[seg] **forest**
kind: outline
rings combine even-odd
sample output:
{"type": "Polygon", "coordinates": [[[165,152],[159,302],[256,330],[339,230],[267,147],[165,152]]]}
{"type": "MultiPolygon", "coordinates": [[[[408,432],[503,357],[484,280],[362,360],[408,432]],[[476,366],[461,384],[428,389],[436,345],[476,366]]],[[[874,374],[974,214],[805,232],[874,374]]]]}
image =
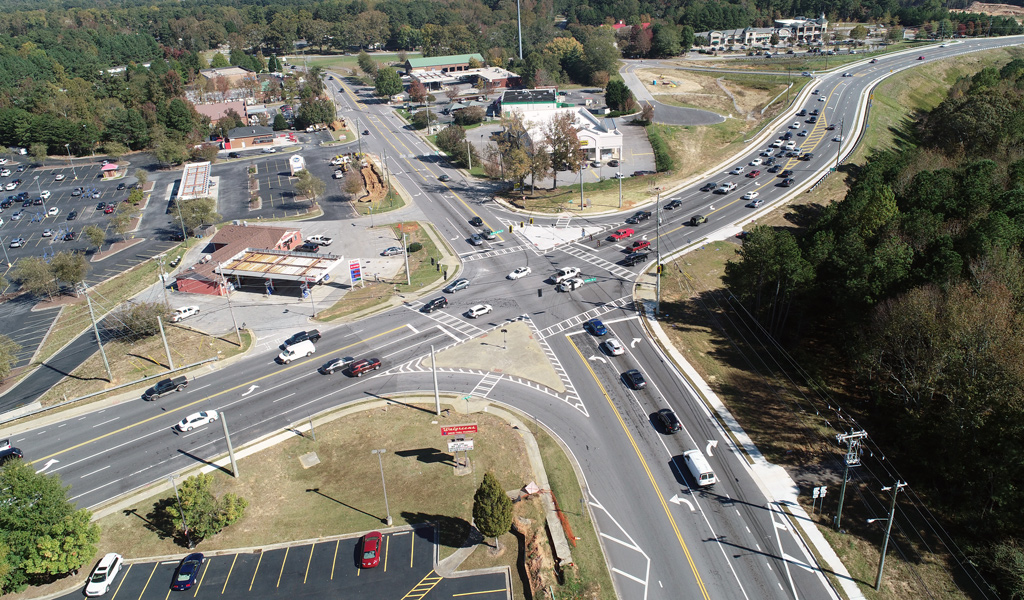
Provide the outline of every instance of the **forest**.
{"type": "Polygon", "coordinates": [[[826,206],[802,236],[766,227],[754,228],[743,245],[740,260],[727,265],[726,284],[770,331],[793,346],[807,339],[818,326],[828,329],[837,354],[846,357],[863,400],[863,420],[875,441],[904,472],[915,474],[911,484],[929,490],[931,500],[961,533],[975,560],[999,586],[1003,597],[1019,597],[1024,590],[1021,541],[1024,530],[1019,508],[1024,499],[1024,157],[1024,60],[1014,59],[1000,69],[988,68],[957,82],[941,104],[909,126],[902,149],[877,153],[855,173],[845,200],[826,206]]]}

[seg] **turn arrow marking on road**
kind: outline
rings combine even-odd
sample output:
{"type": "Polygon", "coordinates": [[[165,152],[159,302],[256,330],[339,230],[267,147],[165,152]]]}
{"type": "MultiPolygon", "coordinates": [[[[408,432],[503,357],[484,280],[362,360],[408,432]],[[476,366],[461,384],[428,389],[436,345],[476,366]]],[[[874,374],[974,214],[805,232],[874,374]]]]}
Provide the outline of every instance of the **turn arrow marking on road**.
{"type": "Polygon", "coordinates": [[[59,462],[57,459],[49,459],[45,464],[40,470],[36,471],[37,474],[42,473],[46,471],[53,465],[59,462]]]}
{"type": "Polygon", "coordinates": [[[685,504],[693,513],[695,510],[694,506],[687,500],[681,498],[677,495],[672,495],[674,496],[668,500],[676,505],[685,504]]]}
{"type": "Polygon", "coordinates": [[[718,441],[716,440],[709,440],[706,449],[706,454],[709,456],[713,456],[712,451],[713,448],[717,447],[718,441]]]}
{"type": "Polygon", "coordinates": [[[597,360],[603,363],[607,362],[605,358],[603,357],[594,355],[594,356],[589,357],[588,360],[593,361],[597,360]]]}
{"type": "Polygon", "coordinates": [[[256,389],[260,386],[254,384],[250,386],[250,388],[244,393],[240,395],[243,397],[247,396],[250,394],[256,389]]]}
{"type": "Polygon", "coordinates": [[[636,344],[641,341],[642,341],[641,338],[633,338],[632,342],[631,343],[631,348],[635,348],[636,344]]]}

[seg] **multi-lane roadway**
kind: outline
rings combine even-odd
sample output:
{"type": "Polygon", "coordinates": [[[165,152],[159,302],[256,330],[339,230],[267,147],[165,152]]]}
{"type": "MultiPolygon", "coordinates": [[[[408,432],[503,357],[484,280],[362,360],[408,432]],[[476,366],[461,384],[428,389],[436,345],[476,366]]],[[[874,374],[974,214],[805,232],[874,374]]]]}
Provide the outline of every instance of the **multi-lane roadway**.
{"type": "MultiPolygon", "coordinates": [[[[761,485],[761,480],[682,375],[648,338],[632,300],[633,282],[641,268],[619,265],[629,241],[596,245],[602,234],[541,252],[516,230],[477,248],[465,241],[476,229],[468,223],[475,216],[494,230],[523,219],[493,203],[489,187],[466,181],[460,172],[437,160],[432,149],[381,104],[336,77],[328,82],[343,113],[360,119],[363,150],[388,154],[389,170],[465,262],[461,276],[472,280],[469,289],[451,296],[451,307],[425,315],[418,299],[363,321],[326,330],[314,357],[282,366],[273,363],[278,340],[270,340],[245,359],[225,369],[200,375],[185,391],[151,402],[129,402],[11,436],[40,469],[61,474],[80,506],[95,506],[226,452],[219,424],[184,433],[171,429],[185,414],[210,408],[225,414],[236,446],[291,425],[310,414],[372,396],[432,389],[430,373],[419,364],[431,346],[467,341],[510,320],[527,320],[561,374],[566,392],[536,388],[512,377],[463,369],[442,370],[439,380],[442,391],[476,395],[517,407],[549,426],[568,446],[584,473],[588,505],[600,532],[620,598],[827,598],[836,596],[787,515],[761,485]],[[363,378],[317,374],[316,367],[334,356],[380,357],[384,368],[363,378]],[[712,489],[698,489],[677,458],[692,448],[704,452],[720,480],[712,489]],[[598,348],[601,339],[581,329],[582,320],[599,316],[625,347],[624,355],[611,357],[598,348]],[[547,280],[556,269],[577,266],[593,281],[576,291],[558,294],[547,280]],[[652,427],[650,414],[671,407],[683,422],[682,432],[667,436],[652,427]],[[649,385],[633,391],[620,377],[627,369],[641,369],[649,385]],[[465,308],[479,303],[491,304],[495,311],[477,320],[464,317],[465,308]],[[507,273],[528,263],[533,273],[516,281],[506,280],[507,273]]],[[[837,147],[828,124],[844,123],[845,148],[857,137],[864,90],[888,72],[957,53],[1019,42],[1004,38],[966,42],[847,66],[840,72],[820,75],[800,108],[819,109],[819,122],[809,125],[802,151],[815,153],[812,161],[784,160],[783,167],[794,171],[797,187],[780,188],[781,179],[764,172],[754,178],[725,173],[740,164],[744,171],[796,119],[788,117],[724,169],[661,198],[681,205],[663,214],[658,238],[654,218],[631,227],[668,253],[722,228],[733,228],[757,211],[770,210],[783,196],[820,175],[835,160],[837,147]],[[706,181],[736,182],[738,188],[722,196],[697,190],[706,181]],[[753,209],[740,196],[754,190],[765,203],[753,209]],[[710,217],[710,222],[696,227],[687,224],[696,213],[710,217]]],[[[598,227],[604,234],[622,225],[622,214],[574,220],[571,227],[598,227]]]]}

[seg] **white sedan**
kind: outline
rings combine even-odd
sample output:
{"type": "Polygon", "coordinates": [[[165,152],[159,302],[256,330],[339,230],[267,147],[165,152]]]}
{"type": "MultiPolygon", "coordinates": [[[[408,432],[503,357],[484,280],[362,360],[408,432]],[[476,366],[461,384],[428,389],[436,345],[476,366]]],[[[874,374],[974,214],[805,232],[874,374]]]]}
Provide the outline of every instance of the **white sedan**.
{"type": "Polygon", "coordinates": [[[530,267],[519,267],[507,275],[507,279],[513,280],[517,280],[521,278],[531,274],[531,271],[530,267]]]}
{"type": "Polygon", "coordinates": [[[796,122],[789,126],[789,129],[799,129],[800,127],[800,123],[796,122]]]}
{"type": "Polygon", "coordinates": [[[468,312],[468,316],[472,318],[476,318],[492,312],[492,306],[488,304],[482,304],[471,307],[468,312]]]}
{"type": "Polygon", "coordinates": [[[184,432],[191,431],[193,428],[205,425],[218,420],[219,416],[216,411],[210,410],[191,414],[180,421],[176,426],[178,430],[184,432]]]}
{"type": "Polygon", "coordinates": [[[60,213],[60,208],[55,206],[54,207],[50,207],[47,212],[48,217],[49,216],[56,216],[60,213]]]}
{"type": "Polygon", "coordinates": [[[610,338],[601,343],[601,345],[608,354],[612,356],[618,356],[624,354],[624,349],[621,343],[615,338],[610,338]]]}
{"type": "Polygon", "coordinates": [[[52,237],[53,233],[52,229],[47,228],[41,233],[42,237],[52,237]]]}
{"type": "Polygon", "coordinates": [[[743,173],[743,167],[737,167],[732,170],[729,173],[733,175],[739,175],[743,173]]]}
{"type": "Polygon", "coordinates": [[[752,200],[758,197],[759,195],[760,194],[756,191],[751,191],[743,195],[742,199],[745,200],[752,200]]]}
{"type": "Polygon", "coordinates": [[[17,188],[17,184],[12,182],[13,183],[10,183],[6,184],[5,189],[8,191],[12,191],[16,189],[17,188]]]}
{"type": "Polygon", "coordinates": [[[40,193],[40,197],[45,200],[45,199],[49,199],[51,196],[51,192],[48,190],[44,190],[40,193]]]}
{"type": "Polygon", "coordinates": [[[835,142],[840,142],[840,143],[844,141],[844,139],[842,135],[838,135],[834,137],[832,141],[835,142]]]}
{"type": "Polygon", "coordinates": [[[63,181],[66,177],[66,175],[62,174],[56,174],[55,177],[55,181],[63,181]]]}
{"type": "Polygon", "coordinates": [[[749,162],[750,166],[760,166],[763,162],[761,158],[756,158],[749,162]]]}

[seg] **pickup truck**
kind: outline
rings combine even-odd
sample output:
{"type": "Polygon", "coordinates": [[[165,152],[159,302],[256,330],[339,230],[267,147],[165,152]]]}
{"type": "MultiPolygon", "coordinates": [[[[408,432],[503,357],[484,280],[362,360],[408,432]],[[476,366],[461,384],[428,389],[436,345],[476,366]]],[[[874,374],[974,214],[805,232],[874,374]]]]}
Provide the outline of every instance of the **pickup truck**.
{"type": "Polygon", "coordinates": [[[331,237],[323,235],[317,235],[309,236],[306,241],[313,244],[325,246],[329,246],[334,241],[331,237]]]}
{"type": "Polygon", "coordinates": [[[160,381],[144,393],[142,397],[144,401],[149,401],[175,391],[182,391],[188,384],[188,380],[186,376],[180,376],[166,379],[160,381]]]}
{"type": "Polygon", "coordinates": [[[315,343],[321,339],[321,333],[315,329],[314,330],[302,331],[296,333],[286,340],[282,346],[285,347],[297,344],[302,341],[309,340],[315,343]]]}
{"type": "Polygon", "coordinates": [[[635,233],[633,229],[629,228],[623,228],[616,231],[609,236],[612,240],[618,241],[630,237],[635,233]]]}
{"type": "Polygon", "coordinates": [[[573,267],[567,267],[557,271],[553,278],[554,284],[559,284],[566,280],[576,277],[580,274],[580,269],[573,267]]]}
{"type": "Polygon", "coordinates": [[[637,252],[645,249],[650,247],[650,242],[646,240],[634,241],[631,248],[631,252],[637,252]]]}

